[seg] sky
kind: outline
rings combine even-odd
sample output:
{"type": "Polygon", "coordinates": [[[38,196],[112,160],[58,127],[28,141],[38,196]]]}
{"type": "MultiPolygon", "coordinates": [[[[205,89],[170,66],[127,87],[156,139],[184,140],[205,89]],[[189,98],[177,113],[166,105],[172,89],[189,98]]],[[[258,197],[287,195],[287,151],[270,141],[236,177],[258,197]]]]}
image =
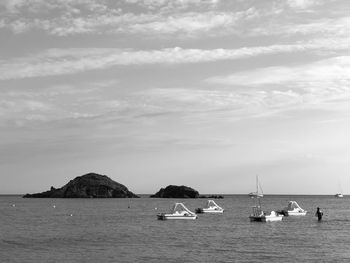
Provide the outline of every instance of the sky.
{"type": "Polygon", "coordinates": [[[255,190],[255,176],[258,175],[265,194],[334,194],[340,191],[350,193],[350,3],[346,0],[120,0],[1,0],[0,5],[0,183],[0,194],[15,194],[39,192],[62,186],[75,177],[90,172],[104,174],[125,185],[135,193],[153,193],[170,184],[191,186],[201,193],[244,194],[255,190]]]}

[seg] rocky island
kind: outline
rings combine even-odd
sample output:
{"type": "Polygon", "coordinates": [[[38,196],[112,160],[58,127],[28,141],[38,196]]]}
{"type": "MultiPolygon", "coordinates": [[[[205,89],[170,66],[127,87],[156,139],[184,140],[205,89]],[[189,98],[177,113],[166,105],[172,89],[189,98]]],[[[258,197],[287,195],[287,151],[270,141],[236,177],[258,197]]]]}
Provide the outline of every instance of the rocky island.
{"type": "Polygon", "coordinates": [[[72,180],[62,187],[57,189],[53,187],[49,190],[41,193],[27,194],[22,197],[26,198],[137,198],[138,196],[133,193],[129,191],[127,187],[121,184],[114,181],[105,175],[102,175],[94,173],[89,173],[84,175],[79,176],[72,180]]]}
{"type": "Polygon", "coordinates": [[[199,192],[190,187],[184,186],[183,186],[170,185],[165,188],[161,188],[156,194],[149,196],[152,198],[198,198],[199,196],[199,192]]]}

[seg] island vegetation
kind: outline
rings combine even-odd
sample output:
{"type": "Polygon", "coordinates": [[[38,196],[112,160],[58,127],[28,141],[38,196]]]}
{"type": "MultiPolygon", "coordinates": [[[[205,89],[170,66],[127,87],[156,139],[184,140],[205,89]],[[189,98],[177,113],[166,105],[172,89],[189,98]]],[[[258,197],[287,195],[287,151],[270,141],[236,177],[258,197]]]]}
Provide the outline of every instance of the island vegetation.
{"type": "Polygon", "coordinates": [[[79,176],[72,180],[62,187],[57,189],[53,187],[49,190],[44,192],[31,194],[27,194],[22,197],[26,198],[137,198],[138,196],[130,191],[129,191],[127,187],[119,183],[114,181],[105,175],[102,175],[94,173],[90,173],[80,176],[79,176]]]}
{"type": "Polygon", "coordinates": [[[161,188],[158,192],[153,195],[149,196],[152,198],[199,198],[199,192],[194,189],[193,188],[182,185],[182,186],[173,185],[169,185],[165,188],[161,188]]]}

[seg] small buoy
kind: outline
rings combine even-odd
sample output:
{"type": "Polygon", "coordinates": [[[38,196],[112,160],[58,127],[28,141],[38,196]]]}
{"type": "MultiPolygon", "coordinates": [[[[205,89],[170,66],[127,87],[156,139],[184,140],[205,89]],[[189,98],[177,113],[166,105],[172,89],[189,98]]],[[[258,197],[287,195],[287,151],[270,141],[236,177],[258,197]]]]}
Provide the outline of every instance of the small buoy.
{"type": "Polygon", "coordinates": [[[74,214],[70,214],[71,218],[73,215],[74,214]]]}

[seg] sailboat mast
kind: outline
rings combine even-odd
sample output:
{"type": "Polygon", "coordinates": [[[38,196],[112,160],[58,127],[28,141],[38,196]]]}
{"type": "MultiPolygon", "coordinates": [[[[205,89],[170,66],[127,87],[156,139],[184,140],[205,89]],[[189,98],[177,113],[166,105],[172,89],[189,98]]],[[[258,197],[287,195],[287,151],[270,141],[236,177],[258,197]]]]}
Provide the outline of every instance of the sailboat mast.
{"type": "Polygon", "coordinates": [[[263,196],[262,193],[262,189],[260,184],[259,181],[258,175],[256,175],[256,197],[258,206],[261,207],[261,202],[260,198],[263,196]],[[259,194],[259,187],[261,191],[261,194],[259,194]]]}
{"type": "Polygon", "coordinates": [[[256,175],[256,207],[257,205],[260,209],[261,205],[259,194],[259,184],[258,175],[256,175]]]}

